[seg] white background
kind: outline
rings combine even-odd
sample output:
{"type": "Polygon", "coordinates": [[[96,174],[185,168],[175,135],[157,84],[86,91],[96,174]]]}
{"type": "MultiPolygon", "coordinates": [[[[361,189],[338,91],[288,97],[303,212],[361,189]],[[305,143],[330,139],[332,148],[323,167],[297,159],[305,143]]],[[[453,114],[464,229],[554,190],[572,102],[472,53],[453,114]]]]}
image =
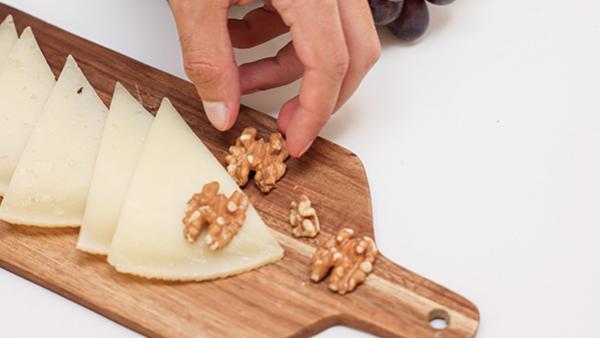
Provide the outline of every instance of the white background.
{"type": "MultiPolygon", "coordinates": [[[[597,322],[600,275],[600,142],[600,2],[593,0],[508,1],[504,0],[459,0],[450,7],[432,9],[432,25],[424,41],[410,45],[398,43],[382,29],[383,56],[350,102],[331,121],[321,135],[354,151],[365,162],[374,203],[376,239],[382,252],[391,259],[469,298],[480,308],[482,319],[479,337],[598,337],[597,322]]],[[[175,26],[165,1],[140,0],[80,1],[14,0],[7,2],[60,27],[183,78],[175,26]]],[[[0,269],[0,335],[4,337],[129,337],[134,333],[90,311],[7,272],[0,269]]],[[[277,112],[279,105],[294,94],[298,85],[245,97],[243,102],[262,111],[277,112]]],[[[240,54],[240,61],[273,54],[283,39],[240,54]]],[[[337,328],[326,331],[322,336],[362,336],[358,332],[337,328]]]]}

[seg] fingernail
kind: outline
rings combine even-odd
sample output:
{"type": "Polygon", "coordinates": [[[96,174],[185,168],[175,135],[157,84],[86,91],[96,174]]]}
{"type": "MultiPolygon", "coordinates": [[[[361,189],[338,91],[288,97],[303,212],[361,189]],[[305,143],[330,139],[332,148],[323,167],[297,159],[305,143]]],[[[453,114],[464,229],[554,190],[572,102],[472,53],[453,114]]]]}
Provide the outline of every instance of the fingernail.
{"type": "Polygon", "coordinates": [[[228,116],[229,118],[229,113],[227,108],[224,102],[217,102],[203,101],[203,106],[207,116],[212,125],[216,128],[220,130],[225,130],[227,126],[228,116]]]}

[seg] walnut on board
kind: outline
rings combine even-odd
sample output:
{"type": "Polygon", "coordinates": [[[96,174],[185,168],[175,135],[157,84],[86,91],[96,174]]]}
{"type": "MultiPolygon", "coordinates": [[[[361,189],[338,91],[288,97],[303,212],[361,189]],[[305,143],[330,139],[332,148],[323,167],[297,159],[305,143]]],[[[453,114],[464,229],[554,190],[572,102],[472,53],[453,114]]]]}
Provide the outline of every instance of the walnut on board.
{"type": "Polygon", "coordinates": [[[342,295],[352,291],[367,278],[368,274],[373,270],[373,265],[377,255],[378,251],[373,240],[369,237],[353,238],[354,231],[348,228],[344,228],[333,238],[326,242],[324,246],[317,249],[312,258],[310,277],[312,281],[317,282],[321,281],[329,274],[327,285],[329,289],[342,295]]]}
{"type": "Polygon", "coordinates": [[[290,223],[292,226],[292,234],[296,237],[308,237],[313,238],[320,232],[320,224],[318,215],[307,195],[301,195],[298,202],[292,201],[290,205],[290,223]]]}
{"type": "Polygon", "coordinates": [[[239,186],[246,186],[251,172],[255,171],[254,180],[255,184],[262,192],[267,193],[273,189],[277,181],[285,174],[287,167],[284,162],[289,156],[285,141],[280,133],[271,133],[268,141],[256,138],[257,133],[256,128],[244,128],[242,133],[236,140],[235,144],[229,147],[229,153],[225,159],[227,163],[227,171],[239,186]]]}

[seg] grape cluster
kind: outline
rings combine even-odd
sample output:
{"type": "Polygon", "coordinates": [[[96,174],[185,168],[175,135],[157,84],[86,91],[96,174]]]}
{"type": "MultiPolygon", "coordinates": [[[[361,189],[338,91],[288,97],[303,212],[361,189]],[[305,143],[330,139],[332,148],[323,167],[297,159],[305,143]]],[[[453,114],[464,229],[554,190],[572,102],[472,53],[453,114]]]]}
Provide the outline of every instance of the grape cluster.
{"type": "Polygon", "coordinates": [[[392,33],[394,35],[401,40],[406,41],[411,41],[415,40],[423,35],[427,29],[429,22],[429,14],[426,2],[437,5],[446,5],[451,3],[455,0],[368,0],[376,26],[387,26],[392,33]]]}

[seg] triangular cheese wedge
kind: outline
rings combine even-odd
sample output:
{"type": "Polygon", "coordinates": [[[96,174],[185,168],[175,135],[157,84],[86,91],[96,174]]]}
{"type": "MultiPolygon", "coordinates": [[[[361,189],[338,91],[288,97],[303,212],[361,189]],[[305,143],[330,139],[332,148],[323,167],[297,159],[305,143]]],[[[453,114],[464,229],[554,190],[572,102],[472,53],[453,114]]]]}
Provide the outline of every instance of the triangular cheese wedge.
{"type": "Polygon", "coordinates": [[[73,58],[69,56],[59,78],[48,99],[41,115],[14,173],[0,208],[0,219],[12,223],[50,227],[63,226],[77,226],[81,224],[95,162],[107,113],[106,108],[77,65],[73,58]]]}
{"type": "Polygon", "coordinates": [[[14,171],[39,116],[55,82],[55,78],[40,49],[30,28],[26,28],[10,52],[5,63],[0,69],[0,134],[2,138],[0,145],[0,196],[4,194],[14,171]]]}
{"type": "Polygon", "coordinates": [[[103,134],[102,141],[98,155],[81,228],[77,248],[91,253],[102,254],[108,254],[113,235],[116,228],[120,212],[140,153],[154,117],[135,99],[128,92],[121,84],[117,82],[103,134]]]}
{"type": "Polygon", "coordinates": [[[12,16],[8,15],[3,21],[0,25],[0,66],[3,65],[9,53],[18,39],[17,31],[16,30],[12,16]]]}
{"type": "Polygon", "coordinates": [[[190,243],[184,238],[182,221],[187,202],[193,194],[200,191],[205,183],[217,180],[220,184],[221,191],[229,196],[238,187],[223,167],[198,138],[168,100],[164,98],[143,148],[119,221],[118,227],[113,240],[108,260],[118,271],[150,278],[170,280],[206,280],[238,274],[278,260],[283,256],[283,251],[254,208],[250,206],[247,211],[247,219],[241,230],[228,246],[216,252],[208,248],[202,235],[195,243],[190,243]]]}

